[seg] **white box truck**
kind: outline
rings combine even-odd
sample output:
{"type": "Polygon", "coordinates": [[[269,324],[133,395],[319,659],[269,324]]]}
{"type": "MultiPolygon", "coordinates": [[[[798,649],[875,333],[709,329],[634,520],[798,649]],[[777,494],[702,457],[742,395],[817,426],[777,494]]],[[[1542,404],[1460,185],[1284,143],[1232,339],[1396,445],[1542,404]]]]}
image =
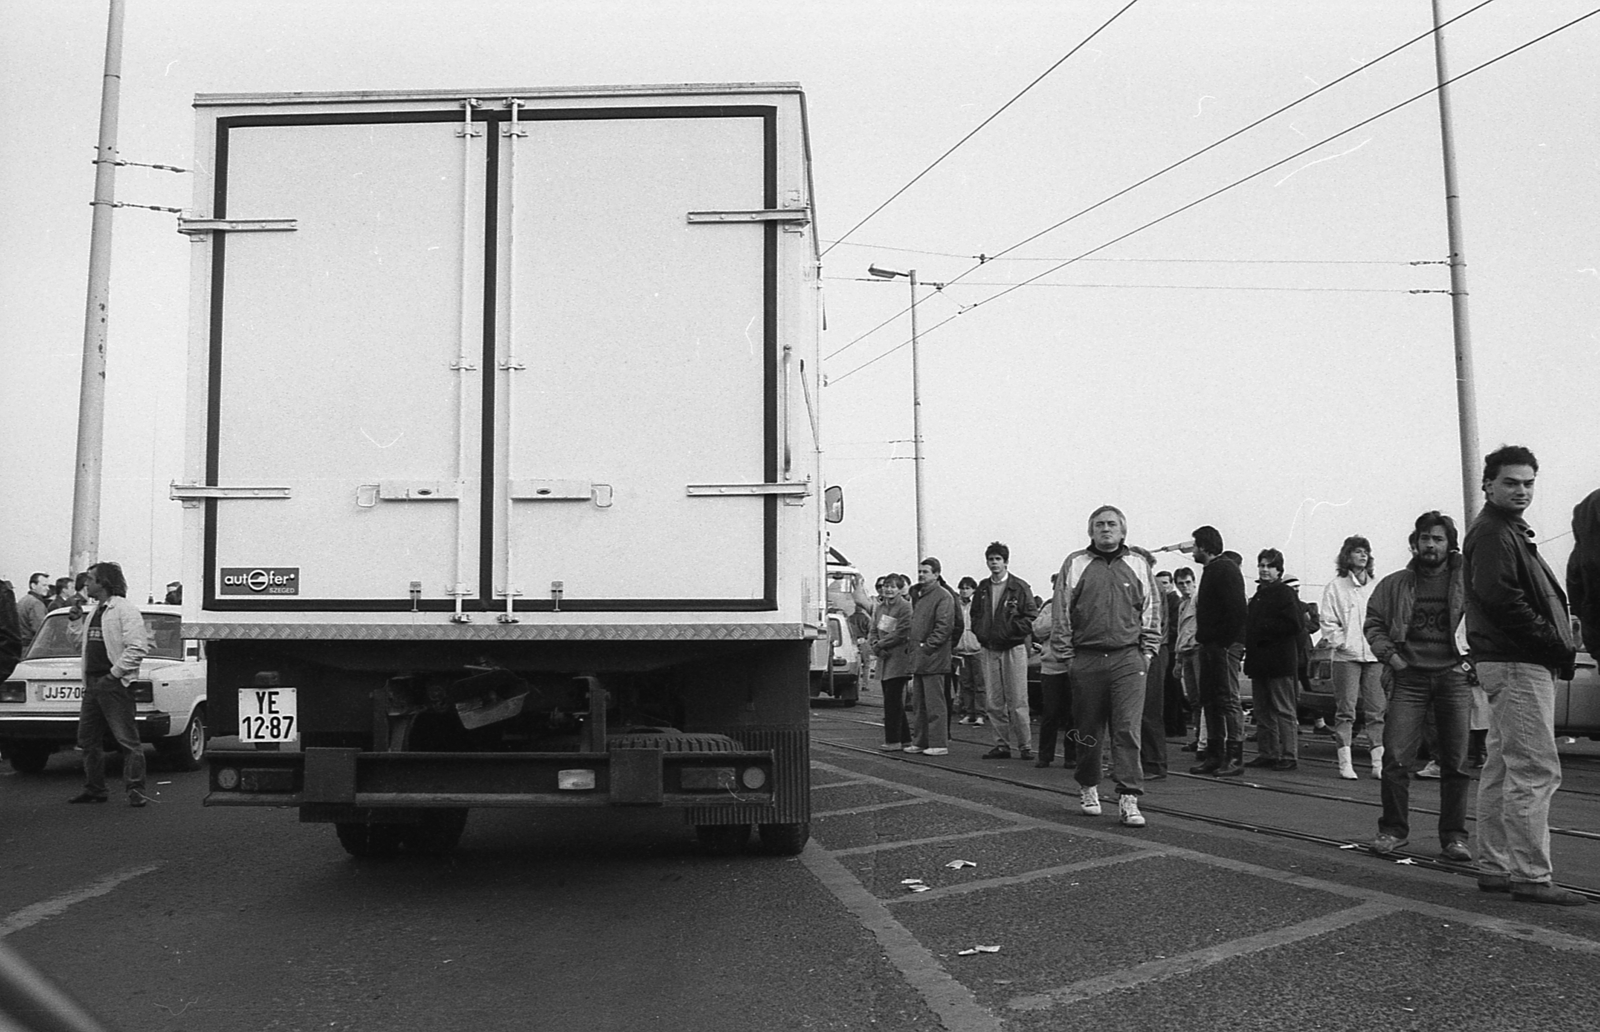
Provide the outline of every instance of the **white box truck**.
{"type": "Polygon", "coordinates": [[[796,853],[808,838],[808,657],[825,615],[817,417],[819,290],[804,97],[795,83],[595,88],[198,96],[195,209],[179,221],[194,243],[186,473],[170,493],[185,506],[185,634],[207,643],[207,723],[220,738],[211,753],[207,805],[296,807],[301,820],[333,823],[346,850],[362,856],[452,849],[472,807],[675,807],[711,850],[739,850],[756,827],[769,851],[796,853]]]}

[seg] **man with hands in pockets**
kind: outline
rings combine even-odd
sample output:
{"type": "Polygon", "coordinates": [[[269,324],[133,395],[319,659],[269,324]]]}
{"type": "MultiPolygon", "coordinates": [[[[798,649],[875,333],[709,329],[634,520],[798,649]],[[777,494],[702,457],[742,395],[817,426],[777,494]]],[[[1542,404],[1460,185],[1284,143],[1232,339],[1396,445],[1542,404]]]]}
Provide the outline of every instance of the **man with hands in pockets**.
{"type": "MultiPolygon", "coordinates": [[[[130,685],[139,672],[141,660],[149,652],[149,641],[141,610],[126,598],[127,585],[119,564],[100,561],[86,570],[85,591],[97,604],[89,616],[82,647],[84,687],[78,726],[78,745],[83,754],[85,789],[68,801],[72,803],[102,803],[107,801],[104,740],[109,732],[125,755],[123,775],[129,806],[142,807],[149,801],[144,791],[145,761],[135,722],[135,705],[130,685]]],[[[84,619],[75,609],[73,619],[84,619]]]]}

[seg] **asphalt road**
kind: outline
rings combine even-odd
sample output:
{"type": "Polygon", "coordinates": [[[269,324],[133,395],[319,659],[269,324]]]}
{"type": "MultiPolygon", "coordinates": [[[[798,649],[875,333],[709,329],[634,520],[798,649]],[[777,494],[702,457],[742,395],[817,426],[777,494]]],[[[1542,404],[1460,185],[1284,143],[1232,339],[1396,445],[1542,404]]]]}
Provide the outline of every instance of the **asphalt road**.
{"type": "MultiPolygon", "coordinates": [[[[1058,792],[1067,772],[1009,763],[1006,774],[1039,779],[1039,788],[977,779],[979,743],[958,742],[944,765],[870,752],[879,733],[867,708],[814,712],[814,842],[800,858],[704,856],[675,814],[474,812],[461,846],[450,858],[357,862],[344,855],[328,826],[298,824],[290,812],[201,808],[202,774],[151,774],[159,802],[145,809],[64,804],[79,785],[72,754],[58,755],[43,776],[0,775],[0,935],[112,1026],[128,1030],[399,1029],[987,1030],[1002,1029],[1592,1029],[1600,1027],[1600,906],[1569,910],[1520,904],[1478,892],[1470,880],[1324,847],[1217,827],[1155,812],[1142,831],[1084,815],[1058,792]]],[[[1349,805],[1266,792],[1249,794],[1262,820],[1306,816],[1308,807],[1349,805]]],[[[1152,785],[1148,801],[1200,806],[1230,790],[1172,780],[1152,785]]],[[[1569,869],[1562,879],[1600,885],[1600,871],[1569,869]]]]}

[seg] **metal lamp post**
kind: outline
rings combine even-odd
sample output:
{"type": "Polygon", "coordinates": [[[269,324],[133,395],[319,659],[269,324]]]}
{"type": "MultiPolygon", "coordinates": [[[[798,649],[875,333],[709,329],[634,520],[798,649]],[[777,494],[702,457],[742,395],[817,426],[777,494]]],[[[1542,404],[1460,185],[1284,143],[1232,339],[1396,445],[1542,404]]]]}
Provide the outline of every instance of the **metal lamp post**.
{"type": "Polygon", "coordinates": [[[911,337],[913,424],[916,546],[916,560],[919,564],[927,556],[924,515],[923,438],[921,422],[919,348],[916,310],[918,279],[916,270],[901,271],[879,267],[874,264],[869,266],[868,274],[879,279],[908,278],[911,290],[911,337]]]}

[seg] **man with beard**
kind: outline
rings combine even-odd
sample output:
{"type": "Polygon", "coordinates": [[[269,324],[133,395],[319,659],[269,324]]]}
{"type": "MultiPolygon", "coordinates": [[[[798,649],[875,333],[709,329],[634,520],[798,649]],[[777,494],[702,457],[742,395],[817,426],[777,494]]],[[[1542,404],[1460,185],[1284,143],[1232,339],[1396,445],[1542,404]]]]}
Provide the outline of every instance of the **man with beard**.
{"type": "Polygon", "coordinates": [[[1470,777],[1465,768],[1472,694],[1457,633],[1465,618],[1465,596],[1457,527],[1451,518],[1434,509],[1419,516],[1409,540],[1413,558],[1405,569],[1386,576],[1376,587],[1368,603],[1364,634],[1376,658],[1391,669],[1391,687],[1383,740],[1382,806],[1378,835],[1369,846],[1374,854],[1387,855],[1409,844],[1409,784],[1428,709],[1435,714],[1438,743],[1434,758],[1440,770],[1441,804],[1438,830],[1443,858],[1464,863],[1470,861],[1466,815],[1470,777]]]}

